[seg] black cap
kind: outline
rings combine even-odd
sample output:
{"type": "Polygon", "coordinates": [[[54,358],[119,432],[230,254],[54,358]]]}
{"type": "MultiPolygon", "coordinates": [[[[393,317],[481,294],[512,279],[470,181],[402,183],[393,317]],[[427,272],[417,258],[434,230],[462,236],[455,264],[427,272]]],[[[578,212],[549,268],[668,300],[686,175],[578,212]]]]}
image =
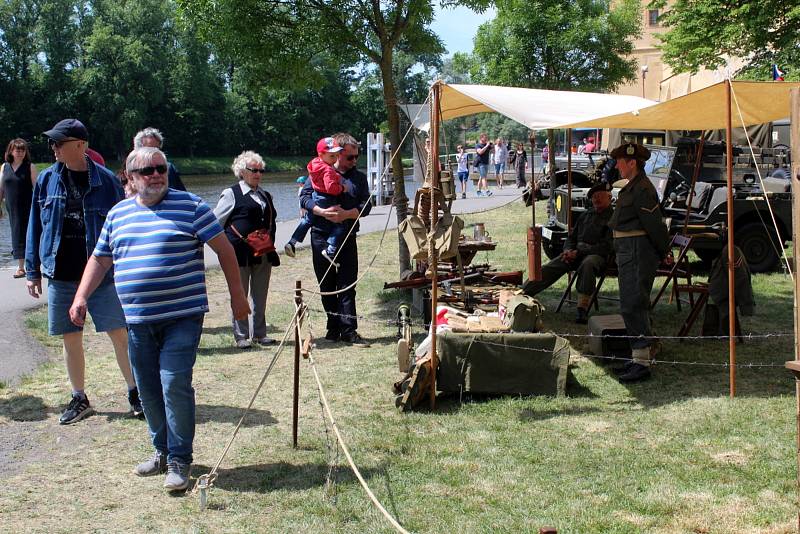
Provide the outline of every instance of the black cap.
{"type": "Polygon", "coordinates": [[[56,141],[61,141],[69,138],[87,141],[88,139],[88,132],[85,126],[78,119],[65,119],[60,121],[51,129],[42,133],[47,137],[56,141]]]}
{"type": "Polygon", "coordinates": [[[641,161],[647,161],[650,157],[650,151],[645,147],[636,143],[625,143],[612,150],[610,154],[614,159],[635,159],[641,161]]]}
{"type": "Polygon", "coordinates": [[[600,191],[611,192],[611,185],[604,182],[599,182],[592,186],[587,193],[587,198],[591,200],[593,194],[600,191]]]}

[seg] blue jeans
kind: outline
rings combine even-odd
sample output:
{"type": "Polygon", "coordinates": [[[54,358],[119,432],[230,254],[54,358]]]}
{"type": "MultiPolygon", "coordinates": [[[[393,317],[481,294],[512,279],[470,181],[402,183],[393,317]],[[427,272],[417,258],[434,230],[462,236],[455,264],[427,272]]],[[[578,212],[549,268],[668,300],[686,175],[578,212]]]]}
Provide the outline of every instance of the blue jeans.
{"type": "Polygon", "coordinates": [[[204,315],[200,314],[186,317],[142,324],[130,324],[128,337],[130,362],[136,382],[154,448],[167,455],[168,460],[176,459],[184,463],[191,463],[193,459],[193,442],[195,430],[195,392],[192,386],[193,367],[202,331],[204,315]]]}

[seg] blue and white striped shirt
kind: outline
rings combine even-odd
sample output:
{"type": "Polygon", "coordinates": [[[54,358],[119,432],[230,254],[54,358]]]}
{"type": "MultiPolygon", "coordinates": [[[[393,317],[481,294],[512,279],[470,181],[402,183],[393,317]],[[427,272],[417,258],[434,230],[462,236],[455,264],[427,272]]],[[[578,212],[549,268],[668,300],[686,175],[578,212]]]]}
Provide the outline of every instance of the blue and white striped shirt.
{"type": "Polygon", "coordinates": [[[95,256],[111,256],[113,260],[115,285],[127,322],[133,324],[153,322],[207,312],[208,308],[204,271],[203,244],[224,231],[206,203],[192,193],[169,189],[164,199],[156,205],[148,207],[139,205],[134,198],[123,200],[109,211],[94,252],[95,256]]]}

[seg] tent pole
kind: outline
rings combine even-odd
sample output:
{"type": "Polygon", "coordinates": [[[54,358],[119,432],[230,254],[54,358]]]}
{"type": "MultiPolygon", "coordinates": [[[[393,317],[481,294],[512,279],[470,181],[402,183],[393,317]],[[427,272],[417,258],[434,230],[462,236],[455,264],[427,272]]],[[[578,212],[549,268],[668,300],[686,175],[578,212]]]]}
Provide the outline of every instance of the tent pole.
{"type": "Polygon", "coordinates": [[[726,139],[727,193],[727,218],[728,234],[727,238],[728,256],[729,339],[729,394],[731,398],[735,397],[736,389],[736,309],[734,285],[735,267],[733,200],[733,155],[731,89],[731,80],[728,79],[726,85],[726,139]]]}
{"type": "Polygon", "coordinates": [[[435,242],[435,233],[438,216],[438,203],[436,199],[436,192],[440,186],[439,179],[440,168],[438,155],[439,149],[439,142],[441,82],[437,81],[432,88],[432,103],[430,129],[431,144],[429,170],[430,176],[430,192],[431,204],[430,219],[431,225],[428,242],[429,250],[429,268],[431,272],[431,368],[432,376],[430,394],[430,408],[435,410],[436,394],[436,373],[438,366],[436,327],[436,321],[438,302],[437,260],[435,242]]]}
{"type": "MultiPolygon", "coordinates": [[[[795,379],[796,401],[797,444],[797,475],[798,503],[800,503],[800,340],[800,308],[798,304],[798,295],[800,295],[800,279],[797,275],[797,262],[800,255],[800,158],[793,159],[791,172],[792,180],[791,188],[793,192],[792,196],[793,238],[793,251],[795,279],[794,298],[794,361],[787,362],[787,367],[794,372],[795,379]]],[[[791,149],[794,154],[800,154],[800,89],[791,89],[791,149]]],[[[797,527],[800,532],[800,512],[798,512],[797,521],[797,527]]]]}
{"type": "MultiPolygon", "coordinates": [[[[571,149],[572,129],[566,129],[566,136],[569,140],[569,144],[567,146],[567,180],[568,189],[567,202],[567,228],[568,234],[571,233],[572,227],[572,153],[571,149]]],[[[553,190],[551,187],[551,194],[553,194],[553,190]]]]}

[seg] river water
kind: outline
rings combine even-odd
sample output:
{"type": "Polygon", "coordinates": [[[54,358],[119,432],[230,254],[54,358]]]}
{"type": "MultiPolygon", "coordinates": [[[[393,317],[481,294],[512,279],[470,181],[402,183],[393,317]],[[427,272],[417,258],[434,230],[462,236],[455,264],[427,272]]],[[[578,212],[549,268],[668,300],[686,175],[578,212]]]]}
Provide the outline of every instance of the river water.
{"type": "MultiPolygon", "coordinates": [[[[299,173],[267,173],[262,179],[261,186],[272,195],[277,213],[277,220],[282,221],[294,219],[299,217],[299,208],[297,198],[298,187],[295,181],[299,173]]],[[[196,194],[202,198],[213,208],[216,204],[221,192],[235,182],[235,178],[231,174],[225,175],[203,175],[181,176],[189,191],[196,194]]],[[[6,215],[0,221],[0,265],[5,266],[16,265],[16,261],[12,259],[11,252],[10,224],[6,215]]],[[[406,177],[406,192],[412,200],[418,184],[406,177]]]]}

